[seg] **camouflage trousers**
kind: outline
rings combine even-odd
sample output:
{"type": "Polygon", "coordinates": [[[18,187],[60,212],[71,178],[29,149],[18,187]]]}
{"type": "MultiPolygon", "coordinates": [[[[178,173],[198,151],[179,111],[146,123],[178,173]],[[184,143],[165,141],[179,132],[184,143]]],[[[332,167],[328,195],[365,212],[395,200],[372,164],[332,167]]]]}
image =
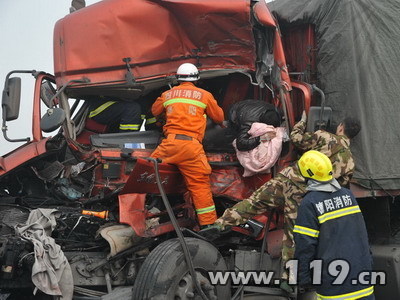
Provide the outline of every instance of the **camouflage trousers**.
{"type": "MultiPolygon", "coordinates": [[[[225,210],[224,214],[215,223],[219,223],[223,227],[243,224],[249,219],[257,215],[265,212],[274,208],[283,209],[284,215],[284,232],[282,244],[282,262],[284,266],[288,260],[293,259],[295,247],[294,242],[293,231],[297,215],[298,207],[306,192],[306,185],[303,183],[295,183],[285,176],[278,174],[275,178],[270,180],[253,193],[250,197],[236,204],[232,207],[225,210]]],[[[282,279],[288,279],[288,275],[285,270],[282,275],[282,279]]]]}

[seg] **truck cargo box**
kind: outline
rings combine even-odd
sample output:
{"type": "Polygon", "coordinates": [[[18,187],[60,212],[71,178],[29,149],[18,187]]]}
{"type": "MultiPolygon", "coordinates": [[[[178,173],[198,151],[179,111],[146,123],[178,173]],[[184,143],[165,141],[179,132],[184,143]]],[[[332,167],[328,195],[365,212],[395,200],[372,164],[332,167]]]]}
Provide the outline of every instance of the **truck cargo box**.
{"type": "MultiPolygon", "coordinates": [[[[308,47],[307,51],[293,51],[293,57],[288,59],[288,64],[294,66],[297,60],[304,61],[306,57],[316,54],[316,61],[310,60],[309,66],[316,63],[317,85],[325,92],[327,105],[333,108],[333,121],[337,124],[346,114],[360,118],[362,128],[360,133],[352,142],[351,148],[355,158],[356,168],[353,180],[367,189],[384,191],[400,189],[400,150],[399,146],[400,106],[398,95],[400,88],[398,61],[400,61],[400,21],[400,6],[397,0],[380,1],[358,0],[360,1],[342,0],[323,1],[315,0],[277,0],[268,4],[272,13],[276,16],[283,34],[289,30],[295,30],[306,24],[310,24],[315,28],[316,48],[308,47]]],[[[290,45],[284,45],[285,51],[291,47],[298,50],[305,49],[300,43],[308,41],[306,36],[302,39],[291,39],[297,43],[290,45]]],[[[308,71],[304,68],[290,71],[299,73],[308,71]]]]}

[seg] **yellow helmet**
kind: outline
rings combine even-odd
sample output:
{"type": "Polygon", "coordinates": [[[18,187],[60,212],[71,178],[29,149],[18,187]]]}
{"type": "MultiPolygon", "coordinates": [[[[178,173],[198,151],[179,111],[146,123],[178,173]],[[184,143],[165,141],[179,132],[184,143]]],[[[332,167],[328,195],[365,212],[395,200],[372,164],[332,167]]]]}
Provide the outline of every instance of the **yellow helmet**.
{"type": "Polygon", "coordinates": [[[311,150],[304,153],[298,161],[298,165],[300,170],[300,172],[303,177],[312,179],[321,182],[327,182],[333,179],[332,164],[329,158],[324,154],[319,151],[311,150]]]}

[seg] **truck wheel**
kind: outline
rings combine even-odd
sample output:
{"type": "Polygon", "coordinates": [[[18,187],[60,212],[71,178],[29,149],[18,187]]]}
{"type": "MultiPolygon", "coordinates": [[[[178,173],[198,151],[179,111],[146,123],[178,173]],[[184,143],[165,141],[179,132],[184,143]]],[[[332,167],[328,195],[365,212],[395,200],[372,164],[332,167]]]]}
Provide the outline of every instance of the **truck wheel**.
{"type": "MultiPolygon", "coordinates": [[[[178,239],[172,239],[164,242],[156,247],[148,256],[141,267],[137,276],[133,289],[133,300],[158,299],[184,300],[193,299],[201,299],[194,285],[186,263],[182,249],[178,239]]],[[[199,239],[191,238],[185,238],[196,272],[196,276],[205,294],[210,299],[221,300],[230,299],[230,285],[211,285],[207,271],[223,271],[227,269],[226,264],[222,256],[214,246],[207,242],[199,239]]]]}

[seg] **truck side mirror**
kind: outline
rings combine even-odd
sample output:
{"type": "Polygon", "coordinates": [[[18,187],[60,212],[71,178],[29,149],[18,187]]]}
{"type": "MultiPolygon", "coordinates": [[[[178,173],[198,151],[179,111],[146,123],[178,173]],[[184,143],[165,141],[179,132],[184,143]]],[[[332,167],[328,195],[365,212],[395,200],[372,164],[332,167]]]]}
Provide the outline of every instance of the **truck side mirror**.
{"type": "Polygon", "coordinates": [[[46,113],[42,118],[40,124],[41,129],[44,132],[48,133],[53,131],[57,129],[61,126],[64,121],[66,117],[65,111],[63,109],[55,107],[56,108],[49,108],[46,113]]]}
{"type": "Polygon", "coordinates": [[[21,77],[12,77],[14,78],[9,78],[6,82],[3,92],[2,99],[2,109],[5,110],[5,121],[11,121],[17,119],[19,115],[20,106],[21,86],[21,77]]]}
{"type": "Polygon", "coordinates": [[[50,81],[46,80],[41,84],[41,88],[40,92],[41,98],[45,105],[49,108],[53,107],[56,103],[54,103],[54,100],[52,101],[56,93],[56,91],[50,81]]]}
{"type": "Polygon", "coordinates": [[[311,106],[309,111],[306,131],[309,132],[313,132],[319,129],[321,124],[321,129],[325,130],[329,127],[331,119],[332,113],[332,108],[330,107],[324,107],[324,111],[322,112],[322,108],[318,106],[311,106]],[[321,115],[321,111],[322,113],[322,120],[320,120],[321,115]]]}

